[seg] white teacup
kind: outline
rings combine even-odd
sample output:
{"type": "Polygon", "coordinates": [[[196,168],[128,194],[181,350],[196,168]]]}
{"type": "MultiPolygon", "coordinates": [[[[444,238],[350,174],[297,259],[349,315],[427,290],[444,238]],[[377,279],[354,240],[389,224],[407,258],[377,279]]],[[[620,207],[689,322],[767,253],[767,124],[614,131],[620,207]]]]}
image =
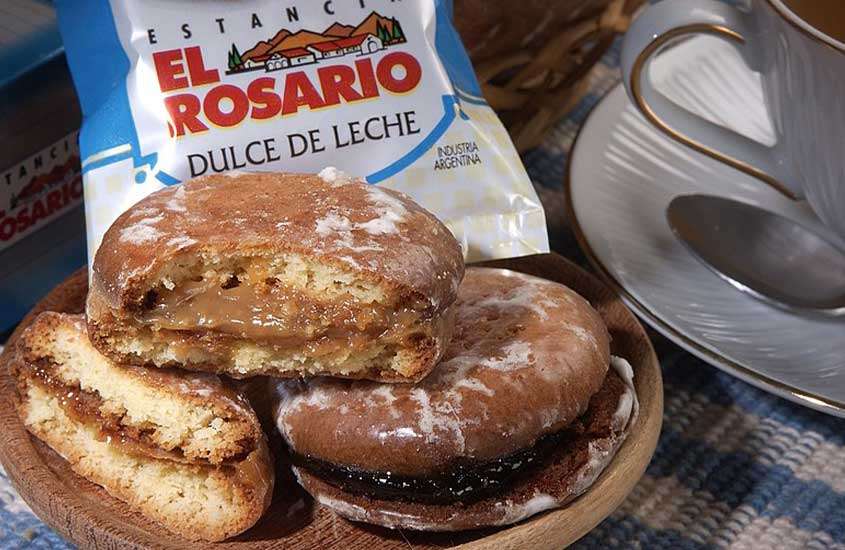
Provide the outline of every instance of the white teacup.
{"type": "Polygon", "coordinates": [[[845,238],[845,42],[845,0],[749,0],[743,10],[712,0],[665,0],[648,8],[633,24],[624,41],[622,59],[625,86],[631,99],[650,122],[673,139],[762,180],[793,199],[806,198],[824,223],[845,238]],[[776,133],[777,143],[769,147],[699,117],[673,103],[654,88],[648,78],[648,68],[654,54],[673,39],[695,33],[707,33],[721,37],[736,46],[751,69],[761,74],[767,106],[776,133]]]}

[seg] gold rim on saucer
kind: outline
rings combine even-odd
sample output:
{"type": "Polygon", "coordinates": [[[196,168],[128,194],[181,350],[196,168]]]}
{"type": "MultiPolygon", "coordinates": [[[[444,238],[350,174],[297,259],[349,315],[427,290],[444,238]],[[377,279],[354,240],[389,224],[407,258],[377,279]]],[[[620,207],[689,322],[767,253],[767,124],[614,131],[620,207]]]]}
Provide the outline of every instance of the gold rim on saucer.
{"type": "Polygon", "coordinates": [[[845,413],[845,403],[797,388],[793,386],[759,373],[705,347],[676,329],[664,321],[654,312],[632,295],[612,274],[599,258],[590,245],[576,214],[571,193],[572,175],[572,162],[582,133],[594,114],[597,107],[613,92],[624,84],[620,83],[608,90],[590,110],[577,132],[569,152],[566,173],[564,179],[564,197],[567,219],[579,245],[592,267],[608,285],[616,291],[632,309],[650,325],[668,338],[693,350],[696,355],[715,365],[724,365],[761,384],[790,395],[797,401],[802,402],[816,409],[834,410],[841,414],[845,413]]]}

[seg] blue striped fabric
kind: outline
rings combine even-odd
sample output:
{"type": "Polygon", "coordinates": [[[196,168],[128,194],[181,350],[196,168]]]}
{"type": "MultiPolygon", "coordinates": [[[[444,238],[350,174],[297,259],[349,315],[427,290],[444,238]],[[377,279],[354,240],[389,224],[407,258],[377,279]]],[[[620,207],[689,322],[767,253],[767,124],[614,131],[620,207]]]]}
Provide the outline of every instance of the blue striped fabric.
{"type": "MultiPolygon", "coordinates": [[[[669,549],[750,548],[845,549],[845,421],[829,417],[776,398],[720,372],[660,338],[655,338],[665,376],[665,427],[654,458],[646,474],[620,509],[574,546],[585,549],[626,548],[669,549]]],[[[606,55],[593,76],[592,93],[565,119],[561,121],[543,145],[525,156],[526,165],[547,207],[553,242],[559,251],[571,257],[582,258],[564,227],[560,205],[568,153],[577,129],[603,94],[618,82],[619,44],[606,55]]],[[[4,477],[0,475],[0,548],[67,548],[65,542],[33,516],[4,477]]]]}
{"type": "Polygon", "coordinates": [[[845,421],[805,409],[764,393],[709,366],[685,353],[665,345],[661,356],[666,388],[664,428],[654,457],[643,480],[617,512],[577,544],[575,548],[598,548],[640,546],[647,548],[845,548],[845,421]]]}
{"type": "MultiPolygon", "coordinates": [[[[845,548],[845,420],[829,417],[765,393],[719,371],[655,335],[665,379],[665,405],[664,428],[653,460],[644,478],[620,509],[574,546],[592,549],[641,547],[674,549],[721,548],[845,548]]],[[[591,93],[561,122],[542,146],[524,155],[527,168],[546,206],[551,228],[564,232],[550,237],[554,244],[572,242],[559,211],[551,210],[548,205],[559,204],[570,148],[578,129],[600,98],[619,81],[620,48],[618,42],[594,72],[591,93]]],[[[565,247],[558,251],[581,259],[581,253],[565,247]]]]}

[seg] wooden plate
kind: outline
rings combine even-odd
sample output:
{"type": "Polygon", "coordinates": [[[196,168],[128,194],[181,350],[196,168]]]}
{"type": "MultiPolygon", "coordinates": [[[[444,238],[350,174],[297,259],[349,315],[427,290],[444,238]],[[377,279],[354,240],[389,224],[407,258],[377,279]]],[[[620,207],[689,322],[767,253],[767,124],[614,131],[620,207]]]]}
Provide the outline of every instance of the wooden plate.
{"type": "MultiPolygon", "coordinates": [[[[214,545],[221,548],[328,549],[360,550],[378,548],[424,549],[449,547],[505,549],[538,548],[558,549],[577,540],[608,516],[623,500],[643,474],[655,448],[661,426],[663,401],[661,373],[656,356],[643,328],[620,299],[595,278],[556,254],[489,263],[564,283],[590,300],[603,316],[613,337],[612,352],[629,360],[634,368],[636,386],[641,406],[639,419],[612,463],[588,492],[563,509],[546,513],[509,528],[458,533],[432,534],[389,530],[348,522],[317,506],[284,472],[280,472],[273,504],[257,526],[233,540],[214,545]]],[[[39,517],[72,543],[88,548],[208,548],[210,544],[194,544],[170,535],[100,489],[73,473],[66,462],[26,432],[14,409],[12,381],[7,371],[8,352],[0,356],[0,430],[4,435],[0,444],[0,460],[16,489],[39,517]]],[[[20,331],[41,311],[82,312],[88,279],[82,270],[74,274],[39,303],[8,341],[9,350],[20,331]]]]}

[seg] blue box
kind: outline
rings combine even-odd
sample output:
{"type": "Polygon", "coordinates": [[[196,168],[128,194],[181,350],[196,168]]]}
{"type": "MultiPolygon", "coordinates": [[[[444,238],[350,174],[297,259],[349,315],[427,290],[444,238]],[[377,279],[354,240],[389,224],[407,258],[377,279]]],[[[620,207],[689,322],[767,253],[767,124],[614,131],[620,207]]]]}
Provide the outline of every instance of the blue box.
{"type": "Polygon", "coordinates": [[[0,202],[0,334],[9,332],[38,300],[76,269],[86,264],[85,230],[79,157],[76,137],[81,121],[81,113],[63,52],[53,7],[43,0],[4,0],[0,5],[0,25],[5,37],[0,46],[0,202]]]}

